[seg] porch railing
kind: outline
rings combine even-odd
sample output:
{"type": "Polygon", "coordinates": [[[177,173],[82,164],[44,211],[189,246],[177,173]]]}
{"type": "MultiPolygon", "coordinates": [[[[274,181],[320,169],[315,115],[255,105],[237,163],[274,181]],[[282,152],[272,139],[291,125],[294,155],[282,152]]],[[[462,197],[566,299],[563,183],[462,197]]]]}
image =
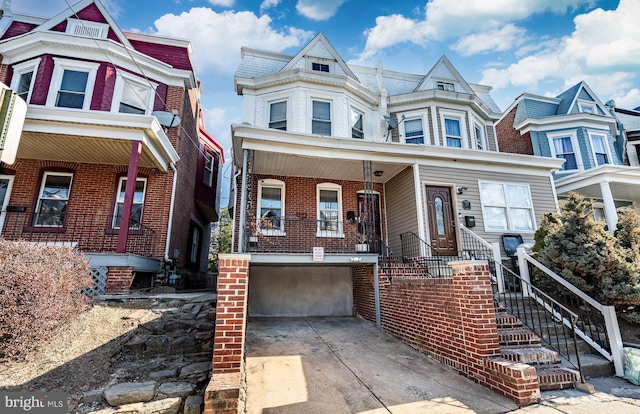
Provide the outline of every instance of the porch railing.
{"type": "MultiPolygon", "coordinates": [[[[57,213],[54,221],[39,220],[45,225],[34,225],[34,213],[27,212],[1,211],[0,216],[0,222],[2,226],[1,236],[7,240],[18,241],[24,241],[47,245],[58,245],[74,247],[83,252],[89,253],[106,252],[115,252],[118,242],[118,229],[113,227],[113,215],[67,213],[57,213]]],[[[161,256],[161,252],[156,246],[156,234],[154,230],[140,223],[132,223],[128,237],[126,252],[147,257],[161,256]]]]}
{"type": "Polygon", "coordinates": [[[460,225],[460,231],[462,250],[462,257],[466,259],[483,260],[488,260],[489,270],[492,277],[492,281],[497,287],[499,293],[504,292],[504,282],[502,266],[495,266],[495,263],[501,263],[501,253],[499,243],[489,243],[480,237],[463,225],[460,225]]]}
{"type": "Polygon", "coordinates": [[[442,252],[430,245],[413,232],[407,232],[400,235],[401,241],[402,257],[402,261],[406,263],[413,263],[424,271],[425,275],[431,277],[450,277],[452,273],[449,263],[453,261],[457,261],[463,259],[462,252],[459,251],[452,254],[448,252],[442,252]]]}

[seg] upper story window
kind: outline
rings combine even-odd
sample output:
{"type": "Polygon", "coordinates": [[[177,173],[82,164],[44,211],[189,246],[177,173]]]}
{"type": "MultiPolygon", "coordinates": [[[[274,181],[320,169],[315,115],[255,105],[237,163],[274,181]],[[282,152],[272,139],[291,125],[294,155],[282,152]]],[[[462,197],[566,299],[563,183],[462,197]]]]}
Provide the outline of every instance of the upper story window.
{"type": "MultiPolygon", "coordinates": [[[[134,197],[131,209],[131,215],[129,229],[140,229],[142,221],[142,216],[147,180],[144,178],[137,178],[136,183],[134,197]]],[[[125,194],[127,182],[127,178],[124,176],[119,178],[112,225],[113,229],[120,228],[124,203],[125,194]]]]}
{"type": "Polygon", "coordinates": [[[55,66],[47,100],[47,106],[52,106],[82,109],[89,109],[92,96],[96,73],[99,65],[95,63],[54,58],[55,66]]]}
{"type": "Polygon", "coordinates": [[[260,180],[258,188],[258,227],[263,235],[284,235],[285,230],[283,216],[284,218],[285,196],[285,183],[281,180],[267,179],[265,180],[260,180]]]}
{"type": "Polygon", "coordinates": [[[216,157],[211,153],[207,151],[205,154],[205,163],[204,168],[203,183],[211,188],[213,184],[213,180],[215,169],[216,157]]]}
{"type": "Polygon", "coordinates": [[[287,131],[287,104],[286,100],[281,102],[270,103],[270,109],[269,128],[287,131]]]}
{"type": "Polygon", "coordinates": [[[53,172],[45,172],[43,176],[35,211],[34,226],[61,227],[64,225],[64,219],[69,200],[70,191],[73,177],[73,173],[53,172]]]}
{"type": "Polygon", "coordinates": [[[312,70],[316,71],[327,72],[327,74],[330,70],[330,68],[328,64],[324,64],[320,63],[312,62],[312,70]]]}
{"type": "Polygon", "coordinates": [[[533,207],[529,186],[520,184],[483,182],[480,182],[480,194],[483,213],[483,218],[486,231],[534,231],[535,227],[533,207]]]}
{"type": "Polygon", "coordinates": [[[460,119],[454,118],[444,117],[445,134],[446,142],[446,146],[451,147],[462,147],[462,138],[461,123],[460,119]]]}
{"type": "Polygon", "coordinates": [[[588,113],[597,114],[597,107],[595,103],[595,102],[582,101],[578,101],[578,108],[580,112],[584,113],[588,113]]]}
{"type": "Polygon", "coordinates": [[[342,215],[341,186],[331,183],[323,183],[317,185],[317,206],[318,216],[317,237],[343,237],[342,223],[341,219],[342,215]]]}
{"type": "Polygon", "coordinates": [[[351,123],[351,134],[352,138],[364,138],[363,127],[363,113],[351,107],[350,113],[351,123]]]}
{"type": "Polygon", "coordinates": [[[143,80],[127,74],[119,74],[115,85],[114,94],[115,98],[113,102],[112,111],[116,112],[142,115],[151,113],[153,107],[154,89],[147,83],[143,80]]]}
{"type": "Polygon", "coordinates": [[[67,20],[67,26],[66,33],[72,34],[72,35],[85,37],[101,39],[106,39],[108,34],[109,26],[108,24],[76,19],[71,18],[67,20]]]}
{"type": "Polygon", "coordinates": [[[13,66],[13,74],[11,87],[25,102],[29,103],[35,79],[35,76],[40,60],[39,58],[13,66]]]}
{"type": "Polygon", "coordinates": [[[331,136],[331,106],[330,102],[322,101],[318,101],[314,100],[312,103],[312,134],[328,136],[331,136]]]}
{"type": "Polygon", "coordinates": [[[412,144],[424,144],[424,136],[422,118],[417,119],[412,119],[403,121],[404,126],[405,138],[405,143],[412,144]]]}
{"type": "Polygon", "coordinates": [[[485,140],[484,131],[483,127],[479,124],[478,123],[474,123],[474,137],[476,149],[481,150],[485,150],[486,148],[485,140]]]}
{"type": "Polygon", "coordinates": [[[455,88],[453,83],[443,82],[437,82],[437,89],[440,90],[447,91],[451,91],[451,92],[455,91],[455,88]]]}
{"type": "Polygon", "coordinates": [[[611,163],[610,162],[610,159],[608,142],[606,136],[602,134],[596,134],[590,132],[589,135],[591,139],[592,148],[595,161],[597,166],[611,163]]]}
{"type": "Polygon", "coordinates": [[[571,132],[554,134],[548,134],[550,141],[551,152],[553,157],[564,159],[566,161],[560,169],[564,171],[577,170],[581,168],[581,159],[578,150],[578,146],[575,131],[571,132]]]}

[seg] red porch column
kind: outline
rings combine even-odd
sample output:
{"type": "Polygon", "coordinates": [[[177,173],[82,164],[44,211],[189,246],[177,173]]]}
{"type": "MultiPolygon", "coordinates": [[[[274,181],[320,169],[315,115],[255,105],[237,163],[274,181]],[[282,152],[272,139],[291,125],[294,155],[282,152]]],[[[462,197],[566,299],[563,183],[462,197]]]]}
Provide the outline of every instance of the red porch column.
{"type": "MultiPolygon", "coordinates": [[[[119,232],[116,253],[126,253],[126,249],[128,238],[129,227],[133,200],[135,193],[136,183],[139,163],[142,147],[142,143],[139,141],[133,141],[131,151],[124,200],[119,232]]],[[[119,188],[115,190],[119,192],[119,188]]]]}

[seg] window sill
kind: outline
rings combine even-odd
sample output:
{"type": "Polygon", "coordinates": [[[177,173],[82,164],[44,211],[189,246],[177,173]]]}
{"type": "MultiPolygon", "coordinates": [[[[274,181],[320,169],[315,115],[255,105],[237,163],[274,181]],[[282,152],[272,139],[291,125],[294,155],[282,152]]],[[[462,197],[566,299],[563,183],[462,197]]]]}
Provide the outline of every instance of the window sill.
{"type": "Polygon", "coordinates": [[[276,236],[286,236],[286,232],[278,230],[260,230],[259,234],[263,236],[269,236],[267,237],[276,236]]]}
{"type": "Polygon", "coordinates": [[[345,237],[344,233],[340,232],[321,231],[316,233],[316,237],[321,238],[345,238],[345,237]]]}
{"type": "Polygon", "coordinates": [[[37,233],[65,233],[66,231],[66,227],[62,226],[25,226],[23,229],[24,232],[37,233]]]}
{"type": "MultiPolygon", "coordinates": [[[[105,229],[105,234],[110,234],[115,235],[119,234],[120,229],[118,228],[107,228],[109,229],[105,229]]],[[[143,235],[143,230],[141,229],[129,229],[128,234],[133,235],[143,235]]]]}

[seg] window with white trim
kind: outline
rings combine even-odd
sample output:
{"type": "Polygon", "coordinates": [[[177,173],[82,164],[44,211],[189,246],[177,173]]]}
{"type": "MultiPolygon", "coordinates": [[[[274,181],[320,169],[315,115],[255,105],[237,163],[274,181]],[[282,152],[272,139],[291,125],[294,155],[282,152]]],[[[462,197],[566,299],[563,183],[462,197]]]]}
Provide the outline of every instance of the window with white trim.
{"type": "Polygon", "coordinates": [[[285,227],[284,219],[285,209],[285,184],[283,181],[271,179],[259,180],[258,191],[258,221],[257,225],[263,235],[284,235],[285,227]]]}
{"type": "Polygon", "coordinates": [[[213,183],[213,179],[215,168],[216,157],[211,153],[205,150],[205,161],[203,179],[203,183],[209,187],[211,187],[213,183]]]}
{"type": "Polygon", "coordinates": [[[583,101],[578,101],[578,106],[579,112],[597,114],[597,107],[595,102],[583,101]]]}
{"type": "Polygon", "coordinates": [[[199,226],[193,225],[190,252],[190,263],[197,263],[198,259],[198,255],[200,248],[200,243],[202,231],[199,226]]]}
{"type": "Polygon", "coordinates": [[[342,220],[342,204],[341,195],[342,189],[340,185],[329,183],[317,184],[317,217],[318,221],[317,232],[317,237],[343,237],[342,220]]]}
{"type": "Polygon", "coordinates": [[[114,98],[112,106],[112,112],[126,113],[131,114],[138,114],[142,115],[151,113],[153,109],[153,105],[154,93],[156,85],[151,86],[146,80],[127,74],[119,72],[114,90],[114,98]]]}
{"type": "Polygon", "coordinates": [[[549,139],[551,152],[553,157],[566,160],[565,161],[561,168],[562,171],[572,171],[581,169],[582,165],[577,139],[578,138],[574,131],[559,133],[551,134],[547,134],[549,139]]]}
{"type": "Polygon", "coordinates": [[[363,113],[351,107],[350,112],[351,134],[352,138],[357,138],[362,139],[364,138],[363,127],[363,113]]]}
{"type": "Polygon", "coordinates": [[[319,135],[327,136],[331,136],[331,103],[327,101],[312,100],[312,134],[319,135]]]}
{"type": "Polygon", "coordinates": [[[73,179],[73,173],[55,172],[45,172],[43,175],[34,217],[34,226],[59,227],[63,227],[66,210],[68,205],[71,186],[73,179]]]}
{"type": "Polygon", "coordinates": [[[287,101],[282,101],[280,102],[275,102],[270,104],[269,124],[269,128],[287,131],[287,101]]]}
{"type": "Polygon", "coordinates": [[[35,77],[40,60],[40,58],[33,60],[16,65],[13,66],[13,74],[11,86],[11,89],[15,91],[25,102],[29,102],[35,81],[35,77]]]}
{"type": "Polygon", "coordinates": [[[455,88],[453,83],[446,82],[442,82],[438,81],[437,84],[437,89],[440,90],[447,91],[451,91],[451,92],[455,91],[455,88]]]}
{"type": "Polygon", "coordinates": [[[514,231],[531,232],[535,230],[535,223],[533,207],[529,185],[523,184],[484,182],[480,181],[479,184],[485,231],[514,231]]]}
{"type": "Polygon", "coordinates": [[[590,136],[591,144],[592,149],[595,162],[597,166],[608,164],[610,164],[611,160],[608,143],[607,136],[603,134],[589,132],[588,135],[590,136]]]}
{"type": "Polygon", "coordinates": [[[47,106],[51,106],[81,109],[87,110],[90,106],[95,80],[96,74],[99,64],[90,62],[75,61],[64,59],[54,58],[55,65],[47,99],[47,106]]]}
{"type": "Polygon", "coordinates": [[[479,150],[483,150],[486,149],[485,142],[485,140],[484,129],[482,125],[476,122],[475,121],[473,125],[474,131],[475,148],[479,150]]]}
{"type": "Polygon", "coordinates": [[[461,119],[447,116],[444,116],[443,125],[444,123],[445,141],[446,146],[451,147],[456,147],[460,148],[463,147],[463,138],[461,124],[462,124],[461,119]]]}
{"type": "Polygon", "coordinates": [[[424,144],[424,133],[422,117],[417,119],[411,119],[403,121],[404,129],[405,143],[412,144],[424,144]]]}
{"type": "MultiPolygon", "coordinates": [[[[144,178],[137,178],[136,183],[133,202],[131,208],[130,229],[141,229],[143,210],[147,180],[144,178]]],[[[122,216],[127,181],[127,177],[125,176],[119,178],[113,217],[112,227],[115,229],[120,228],[122,216]]]]}

